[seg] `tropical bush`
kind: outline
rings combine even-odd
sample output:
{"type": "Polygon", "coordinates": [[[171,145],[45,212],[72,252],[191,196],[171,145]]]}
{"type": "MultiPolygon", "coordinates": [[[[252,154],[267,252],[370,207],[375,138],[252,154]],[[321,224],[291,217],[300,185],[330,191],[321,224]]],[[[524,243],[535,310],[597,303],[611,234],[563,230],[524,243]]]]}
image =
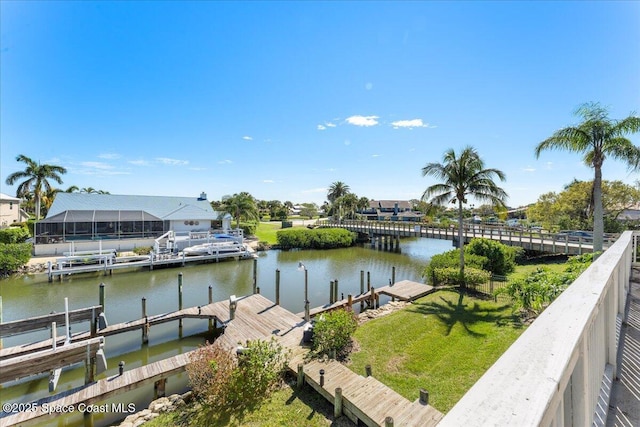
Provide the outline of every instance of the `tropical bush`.
{"type": "Polygon", "coordinates": [[[192,354],[187,370],[191,386],[195,395],[209,411],[212,415],[219,416],[220,412],[240,412],[258,406],[280,383],[283,377],[287,360],[287,355],[282,346],[273,339],[269,341],[248,341],[241,354],[233,354],[226,349],[216,343],[211,345],[207,344],[201,347],[192,354]]]}
{"type": "Polygon", "coordinates": [[[505,275],[514,271],[516,265],[516,261],[524,255],[524,249],[520,247],[507,246],[495,240],[483,238],[473,238],[465,248],[465,255],[476,255],[484,257],[486,260],[481,268],[494,274],[499,275],[505,275]]]}
{"type": "Polygon", "coordinates": [[[514,310],[519,311],[526,316],[537,316],[554,300],[589,266],[593,260],[593,254],[583,254],[585,255],[576,256],[569,258],[564,271],[560,273],[554,272],[544,268],[539,268],[524,279],[520,279],[509,282],[505,287],[498,289],[495,293],[497,296],[502,294],[510,296],[514,302],[514,310]]]}
{"type": "MultiPolygon", "coordinates": [[[[443,269],[453,269],[459,274],[459,260],[460,254],[459,249],[455,249],[443,253],[434,255],[427,266],[423,270],[422,275],[429,283],[435,286],[443,283],[438,280],[443,277],[449,277],[452,273],[447,273],[437,274],[437,271],[443,269]]],[[[470,269],[482,269],[488,261],[485,257],[477,255],[465,253],[465,270],[470,269]]]]}
{"type": "Polygon", "coordinates": [[[440,268],[434,269],[430,278],[432,280],[432,284],[439,285],[465,286],[467,287],[474,288],[481,284],[488,283],[492,273],[481,269],[470,267],[465,267],[463,275],[461,278],[459,267],[444,267],[440,268]]]}
{"type": "Polygon", "coordinates": [[[153,249],[153,247],[149,246],[143,246],[141,247],[137,247],[133,249],[133,252],[138,255],[148,255],[153,249]]]}
{"type": "Polygon", "coordinates": [[[0,243],[0,275],[6,275],[17,271],[21,267],[28,263],[31,257],[31,245],[27,243],[0,243]]]}
{"type": "Polygon", "coordinates": [[[292,248],[313,249],[328,249],[353,246],[357,234],[341,228],[321,228],[317,229],[299,228],[292,229],[280,230],[277,233],[277,241],[279,246],[286,249],[292,248]]]}
{"type": "Polygon", "coordinates": [[[257,227],[257,223],[253,222],[239,222],[239,227],[243,230],[244,236],[251,236],[255,234],[257,227]]]}
{"type": "Polygon", "coordinates": [[[24,243],[30,236],[28,229],[24,227],[9,227],[0,229],[0,243],[10,244],[15,243],[24,243]]]}
{"type": "Polygon", "coordinates": [[[314,325],[313,334],[313,350],[318,355],[327,355],[334,356],[338,355],[350,344],[352,335],[355,331],[357,327],[357,321],[353,312],[342,309],[338,309],[321,315],[314,325]]]}

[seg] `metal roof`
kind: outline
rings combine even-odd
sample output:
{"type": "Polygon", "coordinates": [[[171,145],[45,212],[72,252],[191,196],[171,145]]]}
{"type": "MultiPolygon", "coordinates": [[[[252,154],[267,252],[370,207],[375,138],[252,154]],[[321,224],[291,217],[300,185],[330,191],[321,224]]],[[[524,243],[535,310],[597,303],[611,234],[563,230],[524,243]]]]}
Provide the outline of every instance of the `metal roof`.
{"type": "Polygon", "coordinates": [[[51,218],[68,211],[92,211],[109,211],[113,212],[126,211],[142,211],[154,217],[164,220],[217,220],[220,213],[213,210],[209,202],[205,200],[200,200],[196,197],[150,196],[122,195],[75,193],[57,193],[53,203],[46,218],[51,218]]]}

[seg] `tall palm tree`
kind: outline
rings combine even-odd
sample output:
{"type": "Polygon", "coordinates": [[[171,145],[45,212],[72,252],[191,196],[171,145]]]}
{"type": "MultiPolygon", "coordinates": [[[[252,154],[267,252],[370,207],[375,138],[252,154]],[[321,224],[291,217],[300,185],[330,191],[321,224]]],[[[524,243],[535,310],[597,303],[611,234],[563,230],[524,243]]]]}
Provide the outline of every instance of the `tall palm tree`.
{"type": "Polygon", "coordinates": [[[16,193],[16,197],[23,197],[32,192],[35,198],[35,209],[36,219],[40,220],[40,212],[41,202],[44,192],[50,192],[52,189],[49,179],[61,184],[62,182],[60,175],[67,172],[65,168],[57,165],[41,164],[24,155],[18,155],[16,160],[26,164],[25,170],[12,173],[7,177],[6,182],[8,185],[12,185],[21,179],[26,179],[19,184],[16,193]]]}
{"type": "Polygon", "coordinates": [[[637,169],[640,164],[640,147],[636,146],[623,135],[640,131],[640,117],[632,114],[621,120],[613,120],[609,118],[607,109],[596,103],[587,103],[582,105],[577,109],[575,114],[583,119],[580,124],[563,128],[557,131],[550,137],[538,144],[535,149],[537,159],[543,150],[558,149],[582,154],[585,164],[594,168],[595,176],[593,183],[593,249],[595,253],[603,250],[604,220],[602,197],[602,166],[605,159],[611,157],[620,160],[628,165],[629,169],[637,169]]]}
{"type": "Polygon", "coordinates": [[[350,193],[350,187],[345,183],[340,181],[336,181],[330,185],[328,191],[327,198],[330,203],[334,203],[335,200],[342,196],[346,195],[350,193]]]}
{"type": "Polygon", "coordinates": [[[236,226],[238,229],[239,225],[240,219],[248,220],[259,221],[259,212],[256,201],[248,192],[235,193],[237,194],[223,196],[222,201],[222,206],[225,212],[232,214],[236,219],[236,226]]]}
{"type": "Polygon", "coordinates": [[[450,149],[445,152],[442,163],[429,163],[422,168],[422,176],[433,176],[441,182],[430,186],[423,193],[422,200],[435,205],[457,204],[458,222],[458,237],[460,253],[460,282],[464,284],[464,247],[463,224],[463,206],[467,201],[467,196],[472,196],[479,202],[488,202],[498,206],[504,206],[507,196],[506,192],[501,188],[497,186],[493,179],[497,176],[502,182],[506,179],[505,174],[497,169],[485,169],[483,161],[474,148],[467,146],[458,156],[454,150],[450,149]]]}

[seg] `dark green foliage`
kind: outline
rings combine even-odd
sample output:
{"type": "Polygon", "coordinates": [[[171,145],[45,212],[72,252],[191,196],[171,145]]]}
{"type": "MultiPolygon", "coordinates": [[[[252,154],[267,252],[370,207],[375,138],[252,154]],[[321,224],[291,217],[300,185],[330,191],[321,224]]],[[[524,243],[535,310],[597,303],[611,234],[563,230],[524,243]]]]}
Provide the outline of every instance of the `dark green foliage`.
{"type": "MultiPolygon", "coordinates": [[[[459,277],[459,258],[460,254],[459,249],[455,249],[443,253],[434,255],[423,271],[422,276],[431,284],[434,286],[444,284],[438,281],[438,278],[444,276],[436,274],[436,271],[440,269],[451,268],[455,269],[458,273],[459,277]]],[[[465,268],[482,269],[487,262],[486,258],[482,256],[471,254],[465,255],[465,268]]]]}
{"type": "Polygon", "coordinates": [[[28,263],[31,257],[31,245],[27,243],[0,243],[0,274],[4,275],[16,272],[21,267],[28,263]]]}
{"type": "Polygon", "coordinates": [[[347,230],[339,228],[321,228],[317,229],[299,228],[292,228],[294,229],[281,230],[277,232],[277,241],[279,246],[286,249],[292,248],[313,249],[328,249],[353,246],[356,238],[356,234],[347,230]]]}
{"type": "Polygon", "coordinates": [[[434,269],[430,278],[432,284],[440,285],[465,286],[471,288],[489,282],[491,275],[489,272],[481,269],[470,267],[465,268],[463,277],[460,276],[460,271],[458,267],[445,267],[434,269]]]}
{"type": "Polygon", "coordinates": [[[355,332],[357,325],[357,321],[353,312],[342,309],[338,309],[321,315],[314,325],[313,338],[313,350],[319,355],[327,354],[331,356],[338,355],[351,341],[351,335],[355,332]]]}
{"type": "Polygon", "coordinates": [[[505,275],[514,271],[517,258],[521,257],[524,252],[523,248],[508,246],[491,239],[481,238],[474,238],[469,244],[465,246],[465,257],[471,254],[486,257],[486,262],[481,268],[497,275],[505,275]]]}
{"type": "Polygon", "coordinates": [[[495,295],[505,294],[511,297],[514,302],[514,309],[519,310],[526,315],[538,315],[554,300],[590,265],[593,260],[593,254],[586,254],[569,258],[566,268],[562,273],[556,273],[543,268],[539,268],[524,279],[516,280],[509,283],[504,287],[497,290],[495,295]]]}
{"type": "Polygon", "coordinates": [[[257,227],[257,223],[253,222],[239,222],[239,227],[243,230],[244,236],[249,236],[254,235],[257,227]]]}
{"type": "Polygon", "coordinates": [[[4,243],[6,244],[13,243],[24,243],[30,236],[29,232],[26,228],[20,227],[9,227],[0,229],[0,243],[4,243]]]}

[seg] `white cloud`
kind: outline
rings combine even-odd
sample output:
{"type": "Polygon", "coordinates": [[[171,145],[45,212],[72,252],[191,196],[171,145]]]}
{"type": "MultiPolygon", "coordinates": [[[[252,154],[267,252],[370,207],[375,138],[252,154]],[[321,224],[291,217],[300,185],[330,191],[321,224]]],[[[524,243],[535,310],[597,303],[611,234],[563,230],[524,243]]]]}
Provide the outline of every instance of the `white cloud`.
{"type": "Polygon", "coordinates": [[[403,128],[408,128],[410,129],[420,127],[429,127],[429,123],[424,123],[422,119],[413,119],[411,120],[402,120],[396,121],[391,123],[394,129],[403,128]]]}
{"type": "Polygon", "coordinates": [[[242,139],[249,141],[253,140],[254,139],[250,136],[243,136],[242,139]]]}
{"type": "Polygon", "coordinates": [[[304,194],[317,193],[325,193],[327,192],[327,188],[316,188],[312,189],[304,190],[300,191],[304,194]]]}
{"type": "Polygon", "coordinates": [[[331,122],[327,122],[326,124],[325,122],[326,127],[336,127],[336,124],[335,124],[331,122]]]}
{"type": "Polygon", "coordinates": [[[127,163],[137,166],[150,166],[150,162],[146,160],[131,160],[127,163]]]}
{"type": "Polygon", "coordinates": [[[224,160],[219,161],[216,163],[221,164],[231,164],[234,162],[228,159],[226,159],[224,160]]]}
{"type": "Polygon", "coordinates": [[[372,157],[376,158],[374,157],[379,157],[382,155],[378,154],[373,154],[372,157]]]}
{"type": "Polygon", "coordinates": [[[263,180],[263,183],[273,183],[276,181],[272,180],[267,179],[263,180]]]}
{"type": "Polygon", "coordinates": [[[80,164],[81,166],[91,168],[103,170],[109,170],[114,168],[114,167],[105,163],[101,162],[85,161],[87,162],[81,162],[80,164]]]}
{"type": "Polygon", "coordinates": [[[356,115],[346,118],[346,122],[352,125],[359,126],[368,127],[378,125],[379,123],[377,119],[380,117],[376,116],[366,116],[356,115]]]}
{"type": "Polygon", "coordinates": [[[528,166],[524,168],[523,167],[522,171],[527,172],[535,172],[536,170],[536,169],[530,166],[528,166]]]}
{"type": "Polygon", "coordinates": [[[99,158],[109,160],[118,159],[122,156],[116,153],[103,153],[98,156],[99,158]]]}
{"type": "Polygon", "coordinates": [[[325,126],[321,125],[317,125],[317,130],[325,130],[326,128],[325,126]]]}
{"type": "Polygon", "coordinates": [[[189,162],[186,160],[175,159],[162,157],[158,157],[160,158],[155,158],[156,161],[160,163],[165,165],[178,166],[183,166],[188,164],[189,162]]]}

